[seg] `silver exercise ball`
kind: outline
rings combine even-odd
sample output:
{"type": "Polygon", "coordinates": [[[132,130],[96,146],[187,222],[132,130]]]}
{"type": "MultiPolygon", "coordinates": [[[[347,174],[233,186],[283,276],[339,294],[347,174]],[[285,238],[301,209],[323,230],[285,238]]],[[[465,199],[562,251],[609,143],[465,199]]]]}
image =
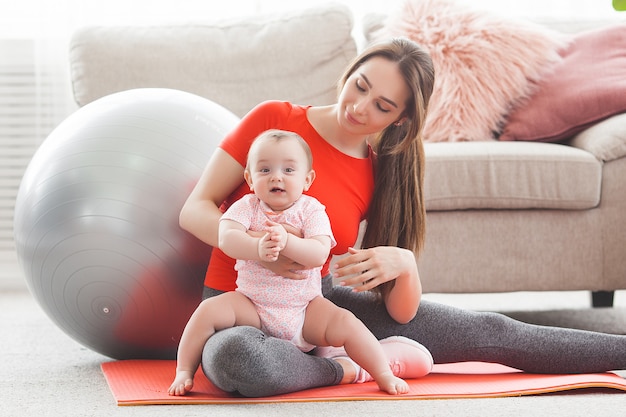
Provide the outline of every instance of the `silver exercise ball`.
{"type": "Polygon", "coordinates": [[[179,228],[178,221],[180,209],[221,138],[238,123],[238,118],[226,109],[204,98],[177,90],[149,88],[125,91],[101,98],[76,111],[55,129],[36,152],[24,175],[15,204],[14,235],[18,257],[30,290],[47,315],[66,333],[80,343],[102,354],[117,359],[144,358],[174,358],[180,336],[187,320],[201,299],[203,280],[211,248],[179,228]]]}

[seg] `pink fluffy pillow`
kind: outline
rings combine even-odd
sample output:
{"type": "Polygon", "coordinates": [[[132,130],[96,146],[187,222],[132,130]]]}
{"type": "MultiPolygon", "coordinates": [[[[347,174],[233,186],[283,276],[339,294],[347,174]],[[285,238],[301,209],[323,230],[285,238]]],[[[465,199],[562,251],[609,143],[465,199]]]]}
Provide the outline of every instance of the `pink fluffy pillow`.
{"type": "Polygon", "coordinates": [[[539,82],[538,89],[527,101],[511,112],[499,140],[516,140],[557,142],[569,138],[590,126],[606,118],[619,113],[626,112],[626,25],[618,25],[581,33],[574,38],[572,43],[563,54],[563,61],[555,66],[554,71],[539,82]]]}
{"type": "Polygon", "coordinates": [[[432,57],[436,72],[436,80],[424,133],[425,140],[429,142],[494,140],[512,106],[530,95],[535,82],[560,59],[558,52],[566,43],[563,36],[530,23],[509,19],[470,9],[451,0],[407,0],[399,11],[390,15],[382,29],[374,37],[374,41],[393,36],[403,36],[413,40],[424,47],[432,57]]]}

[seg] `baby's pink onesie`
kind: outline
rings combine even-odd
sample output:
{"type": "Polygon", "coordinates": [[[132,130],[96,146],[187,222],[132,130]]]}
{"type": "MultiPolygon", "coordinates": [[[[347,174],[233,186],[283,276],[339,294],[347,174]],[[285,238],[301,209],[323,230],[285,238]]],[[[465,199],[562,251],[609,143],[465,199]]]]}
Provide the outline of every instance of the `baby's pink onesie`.
{"type": "MultiPolygon", "coordinates": [[[[247,296],[255,305],[262,324],[262,330],[269,335],[290,341],[304,351],[309,351],[316,347],[303,340],[302,329],[306,307],[313,298],[321,295],[321,266],[302,271],[307,277],[301,280],[292,280],[273,273],[257,261],[237,260],[235,268],[238,273],[236,290],[247,296]]],[[[331,247],[336,244],[325,208],[319,201],[309,196],[303,195],[288,209],[279,213],[274,212],[254,194],[249,193],[231,205],[222,218],[238,222],[249,230],[258,231],[266,230],[266,220],[284,224],[288,224],[301,231],[303,238],[324,235],[331,237],[331,247]]]]}

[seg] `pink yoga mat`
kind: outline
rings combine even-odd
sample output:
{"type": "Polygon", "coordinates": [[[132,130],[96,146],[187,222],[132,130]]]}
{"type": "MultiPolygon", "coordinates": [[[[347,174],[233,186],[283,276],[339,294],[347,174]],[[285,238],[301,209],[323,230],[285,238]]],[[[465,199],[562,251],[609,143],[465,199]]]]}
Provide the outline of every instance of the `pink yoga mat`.
{"type": "Polygon", "coordinates": [[[185,396],[169,396],[167,390],[175,373],[175,361],[143,360],[128,360],[103,363],[101,366],[106,379],[118,405],[179,404],[207,404],[332,401],[369,400],[401,400],[502,397],[538,394],[585,388],[605,388],[626,391],[626,380],[612,373],[561,375],[528,374],[502,365],[474,362],[440,365],[435,365],[432,373],[423,378],[409,380],[410,392],[404,395],[389,395],[378,390],[376,383],[342,385],[318,388],[277,396],[258,398],[245,398],[222,391],[214,386],[200,371],[196,374],[193,391],[185,396]]]}

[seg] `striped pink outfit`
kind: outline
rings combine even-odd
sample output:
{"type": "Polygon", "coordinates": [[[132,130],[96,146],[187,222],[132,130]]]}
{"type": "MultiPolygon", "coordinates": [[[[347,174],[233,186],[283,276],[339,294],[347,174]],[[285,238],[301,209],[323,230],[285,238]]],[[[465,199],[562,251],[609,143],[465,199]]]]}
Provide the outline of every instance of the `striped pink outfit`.
{"type": "MultiPolygon", "coordinates": [[[[316,347],[307,343],[302,336],[302,329],[306,307],[313,298],[321,295],[321,266],[303,271],[307,277],[301,280],[295,280],[284,278],[265,268],[258,261],[236,260],[235,269],[238,273],[236,290],[247,296],[255,305],[262,324],[262,329],[266,334],[290,341],[305,352],[316,347]]],[[[288,209],[279,213],[274,212],[254,194],[249,193],[231,205],[221,218],[232,220],[242,224],[248,230],[259,231],[266,230],[266,220],[293,226],[301,231],[303,238],[324,235],[331,237],[331,247],[336,244],[325,208],[319,201],[309,196],[303,195],[288,209]]]]}

